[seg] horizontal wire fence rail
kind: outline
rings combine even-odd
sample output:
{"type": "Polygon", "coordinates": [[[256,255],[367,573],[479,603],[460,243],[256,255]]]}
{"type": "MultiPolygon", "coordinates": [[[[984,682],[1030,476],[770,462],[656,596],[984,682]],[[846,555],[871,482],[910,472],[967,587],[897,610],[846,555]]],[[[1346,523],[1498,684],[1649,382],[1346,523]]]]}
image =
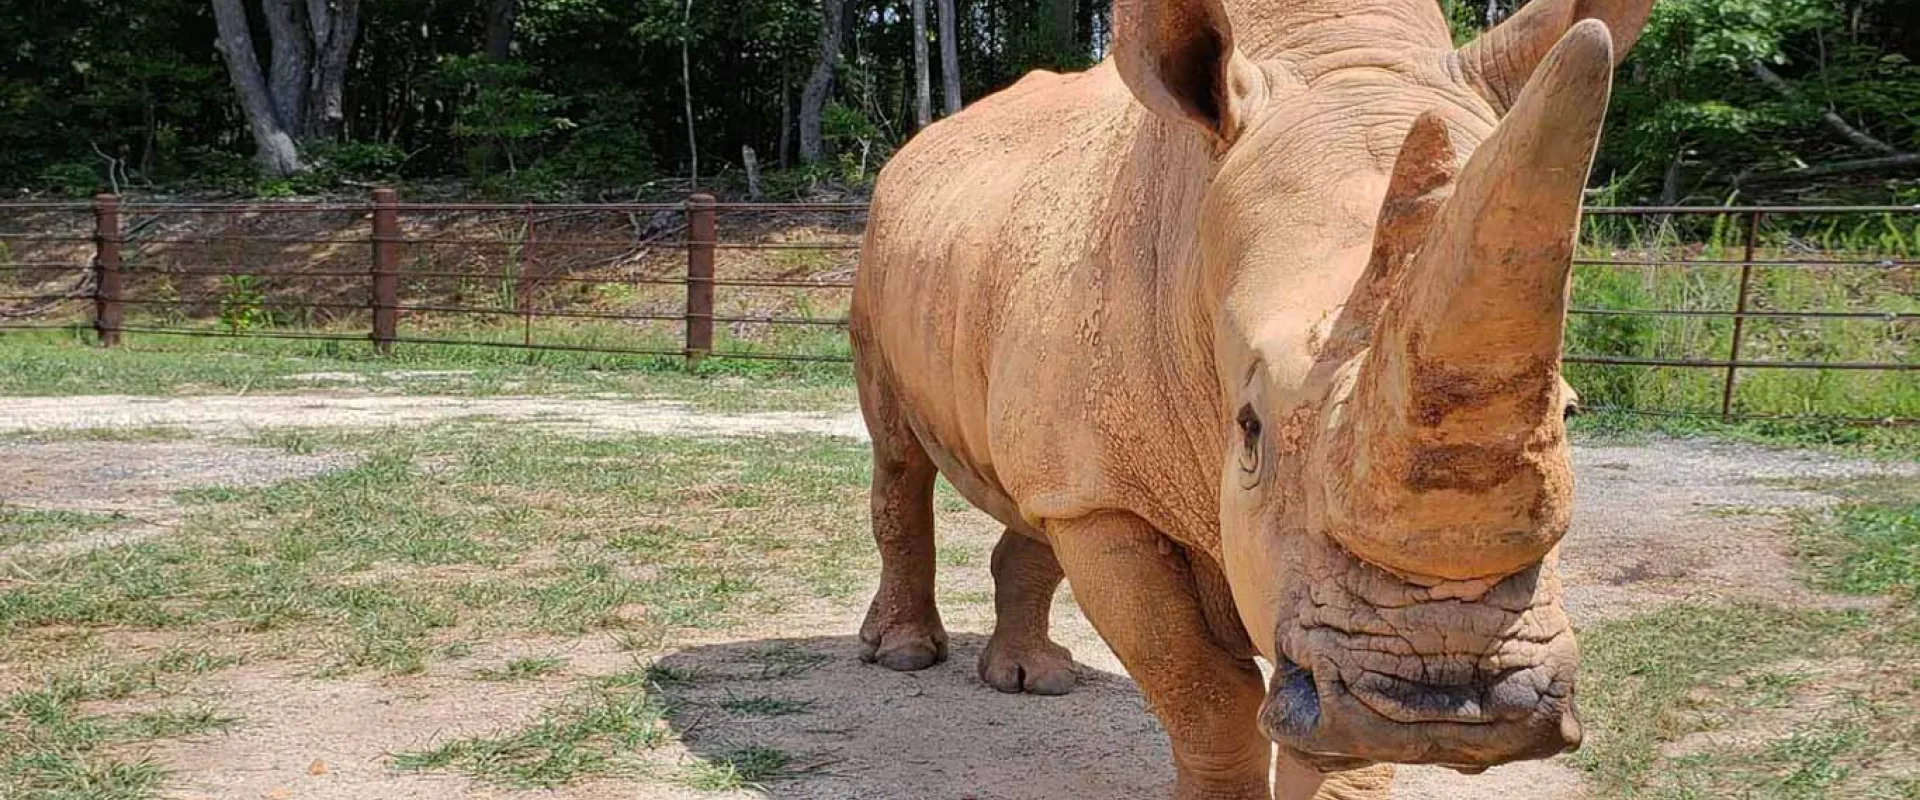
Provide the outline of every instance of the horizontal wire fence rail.
{"type": "MultiPolygon", "coordinates": [[[[727,278],[716,275],[716,255],[723,251],[821,253],[857,251],[858,241],[728,241],[719,232],[719,218],[730,214],[835,215],[864,220],[865,203],[723,203],[699,193],[680,203],[402,203],[393,189],[375,189],[367,203],[147,203],[102,194],[89,202],[0,203],[0,215],[26,213],[59,230],[0,230],[0,330],[73,329],[77,324],[48,321],[50,309],[77,303],[89,304],[88,323],[101,347],[118,346],[125,334],[366,342],[383,355],[399,344],[450,345],[682,358],[694,363],[707,358],[845,362],[847,355],[715,347],[715,325],[821,329],[845,328],[846,318],[805,314],[719,313],[715,305],[715,289],[770,289],[848,293],[851,278],[727,278]],[[247,311],[329,312],[336,319],[364,319],[365,333],[231,324],[224,329],[126,321],[126,309],[200,307],[230,310],[227,296],[128,297],[126,279],[143,275],[235,281],[276,280],[332,281],[333,299],[247,299],[247,311]],[[615,250],[621,255],[684,252],[684,269],[676,274],[571,274],[527,268],[475,270],[403,268],[408,252],[445,249],[502,254],[521,267],[553,254],[615,250]],[[661,311],[608,311],[536,306],[537,290],[569,286],[682,287],[677,308],[661,311]],[[341,221],[333,234],[298,236],[147,231],[142,226],[165,217],[265,218],[276,215],[332,215],[341,221]],[[674,323],[678,333],[653,347],[535,340],[534,321],[568,320],[634,324],[674,323]],[[303,264],[266,264],[230,258],[148,260],[141,250],[219,245],[309,247],[303,264]],[[504,302],[484,305],[403,299],[402,281],[492,281],[504,302]],[[403,222],[454,215],[480,215],[518,221],[519,232],[503,238],[408,233],[403,222]],[[517,319],[522,325],[518,339],[476,339],[437,334],[431,325],[405,331],[400,322],[439,316],[517,319]],[[541,227],[573,215],[623,215],[634,221],[634,233],[625,239],[542,237],[541,227]],[[8,275],[71,279],[64,291],[5,294],[8,275]],[[11,256],[24,245],[66,249],[56,258],[11,256]],[[679,232],[671,237],[642,235],[641,217],[652,227],[679,232]]],[[[1913,359],[1864,361],[1744,358],[1749,320],[1860,320],[1906,325],[1920,320],[1920,314],[1902,310],[1798,310],[1753,308],[1753,278],[1765,270],[1806,268],[1916,272],[1920,258],[1763,257],[1759,250],[1763,220],[1871,215],[1920,220],[1920,206],[1761,206],[1753,207],[1592,207],[1588,219],[1624,218],[1668,224],[1675,219],[1708,217],[1740,224],[1739,258],[1576,257],[1576,268],[1718,268],[1738,271],[1738,291],[1730,308],[1570,308],[1571,317],[1658,318],[1729,320],[1732,327],[1724,355],[1702,358],[1571,352],[1563,357],[1571,365],[1721,370],[1719,413],[1640,408],[1608,409],[1659,416],[1710,416],[1728,419],[1772,419],[1788,417],[1735,413],[1735,393],[1744,370],[1841,370],[1911,374],[1920,369],[1913,359]]],[[[1910,416],[1840,418],[1838,422],[1905,425],[1920,421],[1910,416]]]]}

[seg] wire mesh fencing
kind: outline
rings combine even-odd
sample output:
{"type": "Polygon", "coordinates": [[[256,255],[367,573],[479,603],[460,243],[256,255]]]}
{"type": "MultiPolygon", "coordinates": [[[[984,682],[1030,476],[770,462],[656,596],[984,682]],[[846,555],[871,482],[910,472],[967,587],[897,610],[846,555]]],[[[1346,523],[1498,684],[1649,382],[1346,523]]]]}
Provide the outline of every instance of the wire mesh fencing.
{"type": "MultiPolygon", "coordinates": [[[[377,189],[364,203],[147,203],[105,195],[79,203],[0,203],[0,330],[88,330],[99,345],[116,346],[129,336],[279,338],[365,344],[381,354],[412,346],[462,346],[706,360],[848,362],[845,328],[865,204],[723,203],[701,194],[677,203],[502,204],[402,202],[392,190],[377,189]]],[[[1912,424],[1920,414],[1920,292],[1920,207],[1590,207],[1576,260],[1565,357],[1570,378],[1590,407],[1644,414],[1746,419],[1793,418],[1868,424],[1912,424]]]]}

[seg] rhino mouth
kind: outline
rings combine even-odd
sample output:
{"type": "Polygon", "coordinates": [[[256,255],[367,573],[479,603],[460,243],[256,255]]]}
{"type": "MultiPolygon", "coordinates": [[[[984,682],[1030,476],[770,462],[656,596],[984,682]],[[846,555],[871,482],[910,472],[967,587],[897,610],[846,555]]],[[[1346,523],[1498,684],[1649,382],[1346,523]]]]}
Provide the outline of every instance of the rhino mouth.
{"type": "Polygon", "coordinates": [[[1558,603],[1559,583],[1550,561],[1505,578],[1475,598],[1408,583],[1330,546],[1327,566],[1338,568],[1313,576],[1297,607],[1282,619],[1276,632],[1276,663],[1259,721],[1267,735],[1302,761],[1323,770],[1345,769],[1372,762],[1441,764],[1468,772],[1510,761],[1546,757],[1578,746],[1581,734],[1572,704],[1577,656],[1571,627],[1558,603]]]}

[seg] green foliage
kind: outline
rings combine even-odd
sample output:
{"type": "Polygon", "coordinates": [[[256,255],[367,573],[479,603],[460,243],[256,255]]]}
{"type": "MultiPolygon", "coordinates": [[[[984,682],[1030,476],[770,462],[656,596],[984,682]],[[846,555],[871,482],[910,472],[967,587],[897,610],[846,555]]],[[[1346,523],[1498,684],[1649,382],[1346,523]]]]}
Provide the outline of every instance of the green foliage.
{"type": "Polygon", "coordinates": [[[221,278],[221,294],[219,300],[219,323],[229,334],[271,326],[272,317],[263,306],[264,297],[256,277],[249,275],[226,275],[221,278]]]}
{"type": "Polygon", "coordinates": [[[1920,74],[1900,51],[1896,11],[1887,5],[1836,0],[1668,0],[1657,4],[1628,67],[1621,74],[1601,169],[1634,176],[1639,198],[1654,199],[1671,164],[1675,181],[1666,200],[1684,200],[1705,190],[1717,200],[1738,176],[1881,154],[1856,148],[1822,124],[1821,113],[1835,110],[1854,127],[1895,147],[1912,147],[1920,136],[1920,122],[1910,113],[1920,89],[1920,74]],[[1779,75],[1786,89],[1770,86],[1756,74],[1761,68],[1779,75]]]}
{"type": "MultiPolygon", "coordinates": [[[[497,62],[484,55],[487,4],[368,0],[348,80],[342,140],[300,143],[312,174],[271,182],[257,177],[246,126],[219,56],[210,5],[201,0],[40,0],[0,18],[0,55],[0,186],[77,197],[113,184],[213,190],[275,198],[400,179],[466,178],[491,197],[567,199],[685,188],[655,181],[659,175],[685,174],[696,143],[711,187],[737,186],[741,148],[753,147],[767,172],[795,167],[800,91],[816,60],[820,4],[806,0],[522,0],[510,58],[497,62]],[[688,141],[688,88],[694,141],[688,141]]],[[[1827,112],[1895,150],[1920,151],[1920,37],[1913,34],[1911,0],[1661,0],[1633,56],[1621,69],[1598,171],[1616,201],[1725,202],[1742,178],[1880,155],[1834,133],[1827,112]],[[1756,64],[1779,74],[1785,92],[1754,75],[1756,64]]],[[[912,29],[903,5],[872,0],[845,0],[846,28],[824,122],[828,159],[780,190],[810,192],[823,181],[863,186],[912,132],[912,29]]],[[[969,102],[1009,85],[1032,69],[1078,70],[1096,62],[1110,43],[1109,0],[957,0],[960,81],[969,102]]],[[[1824,180],[1746,183],[1738,198],[1883,201],[1913,187],[1912,177],[1864,172],[1824,180]]],[[[1437,0],[1458,44],[1518,9],[1522,0],[1437,0]]],[[[930,64],[937,92],[942,65],[930,64]]]]}
{"type": "Polygon", "coordinates": [[[106,188],[107,184],[99,165],[80,162],[58,162],[49,165],[40,171],[33,181],[34,186],[40,190],[75,198],[88,196],[106,188]]]}
{"type": "Polygon", "coordinates": [[[316,173],[333,180],[350,180],[364,182],[393,180],[400,177],[407,160],[406,152],[393,144],[379,142],[327,142],[313,145],[308,149],[307,156],[316,173]]]}

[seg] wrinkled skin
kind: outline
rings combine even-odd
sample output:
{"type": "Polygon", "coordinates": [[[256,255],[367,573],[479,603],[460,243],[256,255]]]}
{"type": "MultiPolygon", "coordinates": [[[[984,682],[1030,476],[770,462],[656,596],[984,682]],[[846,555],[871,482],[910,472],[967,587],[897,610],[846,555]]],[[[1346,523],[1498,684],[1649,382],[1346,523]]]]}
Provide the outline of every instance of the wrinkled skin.
{"type": "Polygon", "coordinates": [[[1179,798],[1269,797],[1350,798],[1384,796],[1389,763],[1439,763],[1469,771],[1577,747],[1574,639],[1562,608],[1553,552],[1569,521],[1572,479],[1562,414],[1574,401],[1560,374],[1560,335],[1578,210],[1615,65],[1646,19],[1647,1],[1543,0],[1456,52],[1433,0],[1117,0],[1113,58],[1080,75],[1036,74],[917,135],[880,175],[856,286],[851,325],[863,411],[874,442],[873,519],[883,579],[861,631],[869,660],[905,671],[943,661],[947,642],[933,598],[932,484],[936,473],[1009,529],[993,556],[997,625],[977,669],[999,691],[1056,694],[1072,688],[1071,657],[1047,638],[1047,607],[1063,574],[1092,623],[1136,680],[1171,738],[1179,798]]]}

